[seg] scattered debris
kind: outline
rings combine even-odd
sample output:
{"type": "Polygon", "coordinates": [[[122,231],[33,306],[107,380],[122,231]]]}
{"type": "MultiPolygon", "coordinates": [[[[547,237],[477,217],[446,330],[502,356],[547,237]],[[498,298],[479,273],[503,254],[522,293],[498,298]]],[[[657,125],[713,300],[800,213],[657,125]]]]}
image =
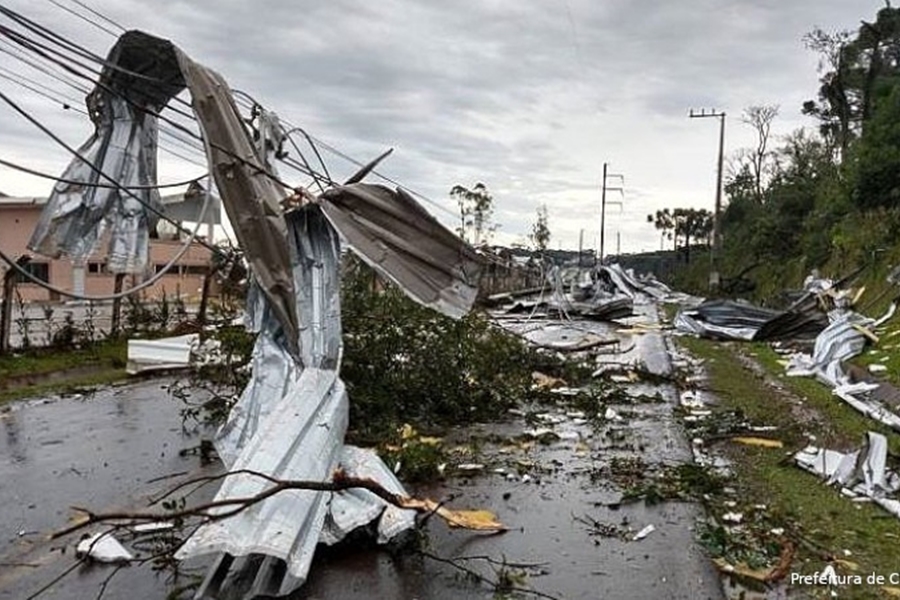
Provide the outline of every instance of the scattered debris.
{"type": "Polygon", "coordinates": [[[632,541],[639,541],[645,538],[656,530],[656,528],[652,523],[646,526],[633,536],[632,541]]]}
{"type": "Polygon", "coordinates": [[[157,533],[171,530],[175,528],[175,524],[171,522],[163,521],[162,522],[144,523],[135,525],[130,529],[137,535],[141,535],[157,533]]]}
{"type": "Polygon", "coordinates": [[[782,441],[768,438],[752,437],[736,437],[732,438],[733,442],[745,445],[762,447],[767,448],[782,448],[784,445],[782,441]]]}
{"type": "MultiPolygon", "coordinates": [[[[816,339],[812,355],[798,353],[791,356],[786,366],[786,374],[790,376],[813,376],[833,389],[835,395],[856,410],[900,432],[900,415],[894,407],[880,400],[873,394],[881,384],[864,382],[854,382],[846,371],[843,362],[861,354],[866,345],[873,337],[866,333],[893,317],[897,307],[895,301],[883,316],[876,320],[864,317],[846,308],[835,309],[828,315],[832,322],[816,339]]],[[[877,373],[883,365],[874,364],[869,366],[877,373]]]]}
{"type": "Polygon", "coordinates": [[[165,370],[187,368],[191,365],[191,353],[199,344],[200,338],[199,334],[189,334],[181,336],[149,340],[139,339],[129,339],[127,345],[127,363],[126,370],[128,374],[132,375],[154,370],[165,370]]]}
{"type": "Polygon", "coordinates": [[[881,434],[874,432],[868,432],[864,446],[855,452],[848,453],[808,446],[793,456],[798,466],[821,477],[830,485],[839,485],[843,494],[853,499],[866,498],[874,502],[900,519],[900,500],[896,497],[900,489],[900,475],[895,471],[887,468],[888,450],[887,439],[881,434]]]}
{"type": "Polygon", "coordinates": [[[729,300],[708,300],[696,307],[679,311],[674,320],[674,325],[679,331],[713,339],[756,341],[794,339],[812,339],[828,324],[823,312],[815,309],[800,312],[795,310],[777,311],[754,306],[748,303],[729,300]]]}
{"type": "Polygon", "coordinates": [[[92,535],[80,541],[76,548],[76,556],[93,560],[103,563],[126,563],[134,558],[132,554],[109,532],[105,532],[92,535]]]}

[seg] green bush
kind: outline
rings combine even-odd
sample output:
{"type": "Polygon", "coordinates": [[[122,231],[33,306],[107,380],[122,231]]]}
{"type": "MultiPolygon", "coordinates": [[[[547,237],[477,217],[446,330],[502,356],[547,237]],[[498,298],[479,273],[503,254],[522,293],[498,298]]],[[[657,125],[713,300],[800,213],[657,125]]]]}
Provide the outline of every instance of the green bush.
{"type": "Polygon", "coordinates": [[[500,412],[521,400],[530,390],[532,368],[538,359],[522,340],[494,326],[485,315],[475,312],[459,320],[453,320],[414,303],[393,286],[380,284],[371,270],[357,261],[351,261],[346,268],[343,289],[344,351],[342,376],[347,384],[351,400],[351,427],[361,432],[381,433],[403,422],[414,422],[421,426],[466,422],[496,418],[500,412]]]}

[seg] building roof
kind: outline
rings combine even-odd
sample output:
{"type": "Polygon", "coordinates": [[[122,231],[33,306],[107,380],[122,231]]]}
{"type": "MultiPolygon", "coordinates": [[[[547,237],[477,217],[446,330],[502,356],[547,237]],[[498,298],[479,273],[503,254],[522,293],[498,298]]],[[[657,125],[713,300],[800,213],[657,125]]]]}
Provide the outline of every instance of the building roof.
{"type": "MultiPolygon", "coordinates": [[[[193,194],[174,194],[161,197],[164,208],[163,212],[170,218],[176,221],[194,222],[199,214],[203,204],[204,197],[193,194]]],[[[0,193],[0,208],[7,206],[34,206],[39,207],[46,204],[48,198],[42,197],[11,197],[0,193]]],[[[217,196],[213,195],[205,217],[202,223],[221,224],[221,201],[217,196]]]]}
{"type": "Polygon", "coordinates": [[[6,195],[0,194],[0,206],[12,205],[17,206],[25,205],[30,206],[43,206],[46,202],[46,198],[28,197],[11,197],[6,195]]]}

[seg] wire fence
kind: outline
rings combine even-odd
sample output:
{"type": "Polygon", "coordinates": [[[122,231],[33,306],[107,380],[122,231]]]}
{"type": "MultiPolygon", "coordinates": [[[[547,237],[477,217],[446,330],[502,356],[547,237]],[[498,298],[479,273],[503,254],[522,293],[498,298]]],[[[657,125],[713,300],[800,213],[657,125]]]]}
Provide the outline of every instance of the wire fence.
{"type": "Polygon", "coordinates": [[[8,346],[11,352],[21,352],[35,349],[55,347],[62,349],[85,346],[117,336],[151,336],[173,331],[184,325],[196,321],[200,304],[184,302],[181,298],[164,296],[155,300],[132,297],[122,303],[117,332],[113,322],[114,302],[35,303],[23,301],[20,296],[14,295],[11,304],[8,346]]]}

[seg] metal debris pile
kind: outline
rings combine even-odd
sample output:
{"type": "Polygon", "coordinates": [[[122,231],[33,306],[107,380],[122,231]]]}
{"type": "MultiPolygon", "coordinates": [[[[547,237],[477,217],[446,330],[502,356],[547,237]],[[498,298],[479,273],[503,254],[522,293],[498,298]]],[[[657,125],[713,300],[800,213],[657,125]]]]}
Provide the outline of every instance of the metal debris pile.
{"type": "Polygon", "coordinates": [[[524,314],[534,317],[582,318],[593,320],[612,320],[633,315],[635,302],[645,302],[653,300],[663,300],[671,295],[671,290],[651,276],[637,277],[633,272],[624,270],[618,263],[587,268],[561,268],[555,265],[547,271],[543,285],[536,290],[526,290],[492,296],[488,301],[496,307],[495,316],[514,316],[524,314]]]}

